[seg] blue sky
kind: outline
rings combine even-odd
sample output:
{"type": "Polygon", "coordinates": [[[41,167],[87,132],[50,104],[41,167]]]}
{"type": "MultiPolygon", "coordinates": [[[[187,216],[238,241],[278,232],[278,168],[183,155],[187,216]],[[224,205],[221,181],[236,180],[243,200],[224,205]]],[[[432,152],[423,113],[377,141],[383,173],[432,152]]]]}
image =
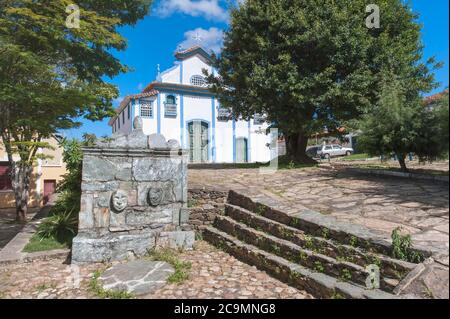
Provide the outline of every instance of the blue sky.
{"type": "MultiPolygon", "coordinates": [[[[201,44],[215,50],[220,49],[222,30],[227,29],[227,19],[226,0],[156,0],[150,14],[133,27],[127,27],[120,29],[121,34],[128,40],[128,48],[124,51],[114,53],[122,62],[132,68],[131,72],[120,75],[108,81],[118,86],[120,93],[120,98],[115,101],[116,106],[125,95],[138,93],[149,83],[155,79],[157,71],[157,64],[163,70],[172,67],[174,60],[173,54],[179,45],[186,47],[196,43],[193,39],[195,34],[199,34],[202,40],[201,44]]],[[[419,20],[423,25],[422,33],[425,46],[424,53],[425,58],[435,56],[438,61],[444,62],[444,67],[436,72],[436,79],[442,84],[436,92],[448,87],[449,75],[449,0],[412,0],[413,10],[421,15],[419,20]]],[[[98,136],[111,135],[111,128],[107,125],[108,119],[100,122],[83,121],[82,127],[63,132],[68,137],[80,138],[84,133],[94,133],[98,136]]]]}

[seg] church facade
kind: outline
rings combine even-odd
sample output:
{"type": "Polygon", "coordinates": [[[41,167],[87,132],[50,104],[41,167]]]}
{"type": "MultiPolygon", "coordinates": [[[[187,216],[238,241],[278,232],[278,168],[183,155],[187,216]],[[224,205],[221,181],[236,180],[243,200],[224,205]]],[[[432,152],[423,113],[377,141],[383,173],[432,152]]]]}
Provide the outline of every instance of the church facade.
{"type": "Polygon", "coordinates": [[[267,124],[261,116],[257,115],[249,121],[232,119],[230,110],[221,107],[219,101],[208,89],[202,70],[205,69],[214,74],[215,70],[212,68],[210,55],[201,47],[197,46],[189,49],[177,52],[175,56],[177,60],[172,68],[158,74],[157,79],[149,84],[141,93],[125,97],[116,111],[117,115],[110,120],[109,124],[112,128],[113,134],[125,134],[131,132],[134,118],[138,116],[142,118],[144,133],[149,135],[155,133],[163,134],[167,140],[173,139],[178,141],[182,147],[189,150],[189,161],[195,163],[229,163],[266,162],[271,160],[270,143],[270,136],[266,134],[267,124]]]}

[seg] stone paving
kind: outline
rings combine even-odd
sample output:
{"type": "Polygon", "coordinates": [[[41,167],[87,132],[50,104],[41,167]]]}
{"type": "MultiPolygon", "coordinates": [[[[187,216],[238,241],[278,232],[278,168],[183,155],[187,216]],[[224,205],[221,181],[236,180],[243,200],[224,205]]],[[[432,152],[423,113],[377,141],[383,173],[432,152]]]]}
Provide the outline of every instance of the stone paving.
{"type": "MultiPolygon", "coordinates": [[[[169,284],[149,295],[139,296],[139,298],[169,299],[174,298],[186,299],[193,298],[237,298],[241,299],[254,298],[270,298],[295,299],[313,298],[306,293],[293,288],[246,264],[202,241],[198,241],[195,246],[195,250],[187,251],[180,254],[179,258],[192,264],[188,280],[180,284],[169,284]]],[[[98,297],[89,288],[89,283],[95,271],[107,269],[107,265],[101,264],[94,264],[79,267],[80,281],[79,289],[76,285],[76,277],[70,275],[78,268],[72,268],[64,259],[56,259],[52,260],[0,266],[0,298],[19,298],[60,299],[71,298],[84,299],[98,297]]]]}
{"type": "Polygon", "coordinates": [[[141,295],[151,293],[165,285],[170,275],[174,273],[173,267],[169,263],[158,261],[151,261],[143,259],[115,265],[108,269],[100,276],[99,281],[104,289],[118,292],[125,291],[132,294],[141,295]]]}
{"type": "Polygon", "coordinates": [[[233,189],[255,195],[262,194],[281,202],[292,210],[303,210],[308,209],[317,211],[351,223],[359,224],[381,232],[386,239],[390,239],[391,231],[397,227],[402,227],[412,235],[413,243],[418,247],[426,248],[431,246],[436,249],[448,254],[449,244],[449,200],[448,185],[423,181],[389,177],[375,177],[352,173],[344,169],[329,169],[313,167],[304,169],[279,170],[272,174],[261,174],[258,169],[191,170],[189,172],[189,187],[222,190],[233,189]]]}
{"type": "MultiPolygon", "coordinates": [[[[1,249],[5,246],[21,231],[24,226],[24,224],[16,222],[15,219],[16,214],[15,209],[0,209],[0,248],[1,249]]],[[[30,220],[34,217],[36,211],[28,213],[27,219],[30,220]]]]}

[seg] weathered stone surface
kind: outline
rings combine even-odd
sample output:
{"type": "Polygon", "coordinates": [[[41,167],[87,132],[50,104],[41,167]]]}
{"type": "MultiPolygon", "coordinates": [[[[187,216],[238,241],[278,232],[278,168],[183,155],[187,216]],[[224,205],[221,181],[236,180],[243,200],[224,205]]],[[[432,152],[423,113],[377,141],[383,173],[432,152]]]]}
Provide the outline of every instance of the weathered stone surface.
{"type": "Polygon", "coordinates": [[[165,262],[142,260],[137,260],[126,263],[115,265],[104,272],[99,279],[99,281],[104,289],[119,292],[126,292],[137,295],[149,294],[164,286],[168,277],[175,272],[172,266],[165,262]]]}
{"type": "Polygon", "coordinates": [[[178,141],[173,139],[172,139],[168,141],[167,144],[169,148],[174,149],[179,149],[180,147],[180,145],[178,141]]]}
{"type": "Polygon", "coordinates": [[[74,238],[72,246],[72,263],[78,263],[103,262],[126,259],[130,256],[142,256],[146,254],[148,250],[154,247],[156,234],[155,232],[148,232],[140,234],[120,235],[111,234],[97,238],[94,236],[86,234],[80,234],[74,238]]]}
{"type": "MultiPolygon", "coordinates": [[[[149,149],[147,136],[143,133],[138,120],[135,120],[136,129],[128,135],[118,135],[109,140],[98,141],[96,147],[84,149],[81,210],[79,220],[79,235],[73,243],[73,261],[79,262],[113,260],[126,258],[128,253],[139,255],[155,245],[154,237],[161,231],[176,230],[185,226],[188,217],[180,218],[180,210],[187,205],[187,159],[186,152],[180,149],[171,149],[166,145],[164,137],[160,135],[150,137],[155,149],[149,149]],[[164,148],[160,143],[164,142],[164,148]]],[[[166,241],[169,243],[178,242],[177,236],[166,241]]]]}
{"type": "Polygon", "coordinates": [[[160,134],[151,134],[148,138],[148,144],[150,149],[163,149],[168,148],[168,145],[164,136],[160,134]]]}
{"type": "Polygon", "coordinates": [[[121,184],[117,181],[111,181],[109,182],[95,182],[83,183],[82,186],[82,191],[85,192],[92,192],[111,191],[115,191],[119,189],[119,184],[121,184]]]}
{"type": "Polygon", "coordinates": [[[83,179],[87,181],[105,181],[105,182],[117,180],[131,180],[131,159],[127,158],[117,157],[102,157],[87,155],[83,161],[83,179]]]}
{"type": "Polygon", "coordinates": [[[181,247],[186,249],[190,249],[193,247],[195,240],[195,231],[175,231],[173,232],[162,232],[159,237],[157,241],[157,246],[167,246],[173,248],[181,247]]]}
{"type": "Polygon", "coordinates": [[[181,160],[173,157],[171,158],[137,158],[133,159],[133,176],[136,181],[167,181],[172,180],[176,176],[181,176],[187,172],[183,169],[181,160]]]}
{"type": "Polygon", "coordinates": [[[394,291],[398,295],[413,295],[421,298],[434,299],[449,299],[449,268],[436,262],[431,258],[420,264],[401,281],[394,291]]]}

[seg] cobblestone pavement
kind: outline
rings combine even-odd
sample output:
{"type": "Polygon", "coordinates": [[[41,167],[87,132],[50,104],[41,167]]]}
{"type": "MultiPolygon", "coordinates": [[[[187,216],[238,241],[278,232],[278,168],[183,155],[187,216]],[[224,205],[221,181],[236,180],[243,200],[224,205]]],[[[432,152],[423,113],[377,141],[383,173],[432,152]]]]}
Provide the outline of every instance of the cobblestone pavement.
{"type": "MultiPolygon", "coordinates": [[[[291,287],[271,277],[267,274],[239,261],[233,257],[215,248],[203,241],[196,242],[195,250],[187,251],[180,254],[180,260],[191,262],[192,266],[188,280],[180,284],[168,284],[151,295],[143,296],[143,298],[165,299],[174,298],[186,299],[191,298],[230,298],[234,299],[255,298],[280,298],[284,299],[293,298],[312,298],[308,294],[291,287]]],[[[75,288],[70,266],[62,259],[0,266],[0,298],[30,298],[51,299],[76,298],[80,299],[91,298],[96,298],[95,294],[89,290],[89,283],[95,270],[105,269],[107,265],[97,264],[80,267],[80,288],[75,288]]]]}
{"type": "Polygon", "coordinates": [[[426,247],[432,246],[448,254],[449,244],[449,200],[448,185],[424,181],[390,177],[376,177],[352,173],[342,169],[327,169],[314,167],[302,169],[279,170],[272,174],[262,174],[256,169],[189,170],[189,188],[212,188],[224,190],[232,189],[239,190],[252,194],[263,194],[276,200],[281,201],[292,210],[300,210],[309,209],[328,214],[345,221],[362,225],[380,231],[389,240],[392,230],[400,226],[412,234],[413,243],[417,246],[426,247]]]}

